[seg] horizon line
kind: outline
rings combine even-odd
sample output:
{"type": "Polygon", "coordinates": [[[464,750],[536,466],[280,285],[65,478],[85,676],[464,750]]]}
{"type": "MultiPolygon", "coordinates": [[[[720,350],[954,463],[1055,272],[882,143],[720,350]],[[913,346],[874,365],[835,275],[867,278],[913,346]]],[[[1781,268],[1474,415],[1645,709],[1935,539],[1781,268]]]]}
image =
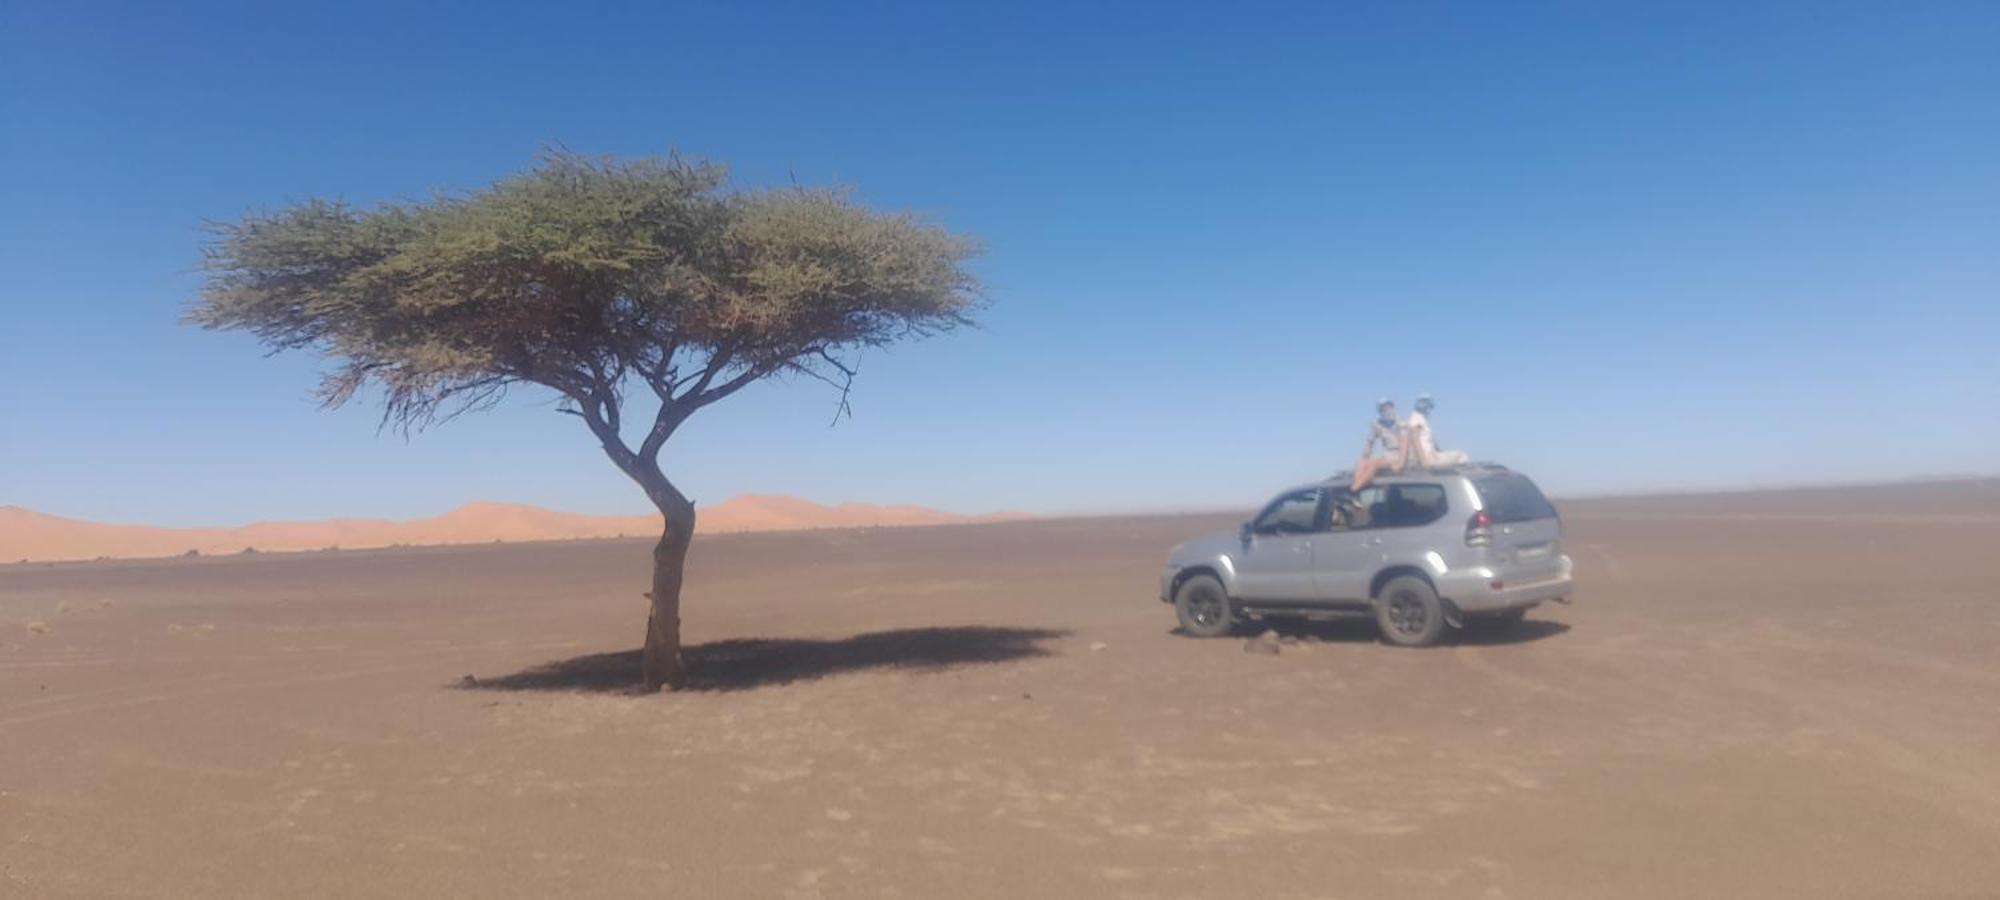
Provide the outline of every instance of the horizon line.
{"type": "MultiPolygon", "coordinates": [[[[2000,471],[1987,473],[1971,472],[1912,475],[1906,477],[1719,483],[1651,488],[1617,488],[1571,492],[1551,492],[1551,500],[1562,501],[1630,499],[1924,484],[2000,480],[2000,471]]],[[[795,495],[741,490],[708,507],[718,507],[741,498],[772,498],[795,500],[830,509],[851,505],[881,507],[914,507],[967,518],[1001,516],[1043,519],[1115,517],[1133,515],[1195,515],[1232,512],[1262,504],[1267,497],[1248,501],[1242,506],[1221,504],[1078,507],[1037,510],[1008,509],[967,512],[911,501],[854,500],[821,501],[795,495]]],[[[473,498],[455,504],[439,512],[403,518],[361,513],[346,513],[310,518],[263,518],[232,524],[163,525],[125,520],[89,519],[12,503],[0,503],[0,509],[10,509],[91,524],[178,530],[236,529],[260,525],[320,523],[344,519],[404,523],[442,516],[482,503],[596,518],[625,518],[657,515],[657,511],[589,512],[519,501],[473,498]]]]}

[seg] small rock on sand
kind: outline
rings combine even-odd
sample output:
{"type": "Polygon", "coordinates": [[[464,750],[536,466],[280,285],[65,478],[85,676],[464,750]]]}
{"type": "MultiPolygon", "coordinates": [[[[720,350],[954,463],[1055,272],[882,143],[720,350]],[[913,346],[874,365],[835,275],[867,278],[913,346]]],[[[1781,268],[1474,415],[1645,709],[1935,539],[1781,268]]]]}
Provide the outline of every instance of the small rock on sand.
{"type": "Polygon", "coordinates": [[[1243,652],[1270,655],[1278,655],[1281,651],[1282,647],[1279,636],[1275,630],[1266,630],[1261,634],[1246,641],[1243,652]]]}
{"type": "Polygon", "coordinates": [[[1092,651],[1102,651],[1108,647],[1107,643],[1100,641],[1089,644],[1089,649],[1092,651]]]}
{"type": "Polygon", "coordinates": [[[462,676],[459,684],[464,687],[477,687],[479,683],[477,678],[471,674],[467,674],[462,676]]]}
{"type": "Polygon", "coordinates": [[[48,633],[49,627],[45,622],[39,621],[31,621],[24,624],[29,633],[40,635],[48,633]]]}

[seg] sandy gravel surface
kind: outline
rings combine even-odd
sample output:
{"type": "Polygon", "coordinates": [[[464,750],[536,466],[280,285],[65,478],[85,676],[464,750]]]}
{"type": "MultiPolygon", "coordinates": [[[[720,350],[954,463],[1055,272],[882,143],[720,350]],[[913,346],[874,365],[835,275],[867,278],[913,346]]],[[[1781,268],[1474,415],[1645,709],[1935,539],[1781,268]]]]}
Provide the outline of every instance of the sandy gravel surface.
{"type": "Polygon", "coordinates": [[[632,698],[612,690],[635,673],[647,546],[619,541],[0,568],[0,896],[1297,897],[2000,897],[2000,577],[2000,490],[1988,483],[1565,504],[1582,591],[1578,606],[1541,609],[1516,631],[1418,652],[1378,645],[1367,625],[1315,627],[1277,657],[1243,653],[1241,640],[1184,640],[1154,593],[1159,560],[1174,541],[1233,523],[1228,517],[1157,517],[711,537],[698,540],[686,617],[701,681],[682,695],[632,698]]]}

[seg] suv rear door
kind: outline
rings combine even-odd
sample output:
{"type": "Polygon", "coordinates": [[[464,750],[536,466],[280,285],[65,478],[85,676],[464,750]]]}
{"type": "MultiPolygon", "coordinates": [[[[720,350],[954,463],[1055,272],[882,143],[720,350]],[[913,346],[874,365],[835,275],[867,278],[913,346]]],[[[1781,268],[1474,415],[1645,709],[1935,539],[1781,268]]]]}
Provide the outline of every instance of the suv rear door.
{"type": "Polygon", "coordinates": [[[1531,583],[1557,574],[1562,553],[1560,518],[1554,507],[1530,479],[1516,472],[1504,471],[1478,475],[1471,479],[1489,522],[1488,562],[1506,581],[1531,583]]]}

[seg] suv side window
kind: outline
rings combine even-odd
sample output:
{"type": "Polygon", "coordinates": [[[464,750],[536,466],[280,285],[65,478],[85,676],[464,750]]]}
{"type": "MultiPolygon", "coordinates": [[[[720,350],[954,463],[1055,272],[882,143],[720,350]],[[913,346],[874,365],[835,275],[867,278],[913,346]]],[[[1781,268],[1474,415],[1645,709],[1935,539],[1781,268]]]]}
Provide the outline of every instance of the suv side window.
{"type": "Polygon", "coordinates": [[[1346,487],[1329,489],[1326,504],[1327,519],[1323,530],[1330,531],[1345,531],[1360,527],[1356,520],[1365,520],[1365,514],[1357,504],[1353,494],[1346,487]]]}
{"type": "Polygon", "coordinates": [[[1252,530],[1258,534],[1305,534],[1320,530],[1321,491],[1317,489],[1303,489],[1282,496],[1272,502],[1254,521],[1252,530]]]}
{"type": "Polygon", "coordinates": [[[1440,484],[1412,483],[1368,487],[1357,496],[1358,507],[1355,528],[1389,528],[1422,526],[1440,520],[1448,510],[1447,494],[1440,484]]]}

